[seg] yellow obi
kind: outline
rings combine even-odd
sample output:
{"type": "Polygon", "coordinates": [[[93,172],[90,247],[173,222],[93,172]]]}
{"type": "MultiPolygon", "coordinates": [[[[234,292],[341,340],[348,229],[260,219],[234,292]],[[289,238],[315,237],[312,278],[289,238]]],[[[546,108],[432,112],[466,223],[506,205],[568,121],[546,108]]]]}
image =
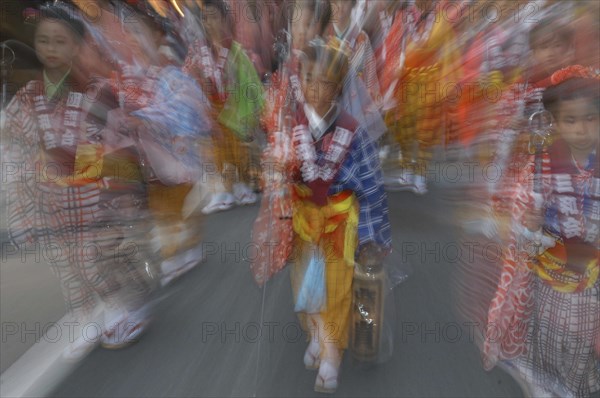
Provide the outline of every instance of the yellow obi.
{"type": "Polygon", "coordinates": [[[323,243],[323,238],[331,237],[340,225],[345,224],[345,230],[341,237],[327,243],[333,244],[331,249],[339,251],[348,265],[353,267],[357,243],[359,212],[358,202],[353,192],[349,191],[344,191],[328,197],[328,204],[324,206],[318,206],[308,199],[313,192],[305,185],[294,185],[293,218],[293,228],[295,232],[302,240],[319,245],[323,243]]]}
{"type": "Polygon", "coordinates": [[[542,280],[550,285],[554,290],[565,293],[578,293],[594,286],[598,279],[600,272],[600,266],[598,261],[598,257],[590,259],[583,274],[570,270],[566,267],[567,263],[567,255],[565,246],[561,241],[557,241],[555,246],[542,253],[533,264],[533,268],[536,273],[542,280]]]}
{"type": "Polygon", "coordinates": [[[74,184],[78,185],[79,183],[86,184],[100,180],[103,166],[103,148],[101,144],[82,144],[77,146],[73,179],[74,184]]]}
{"type": "Polygon", "coordinates": [[[73,171],[72,175],[61,175],[57,178],[52,178],[44,173],[44,181],[55,183],[61,186],[81,186],[93,183],[100,183],[104,177],[117,180],[122,182],[135,181],[142,181],[142,175],[137,161],[129,156],[125,156],[120,153],[105,155],[103,144],[79,144],[77,147],[73,171]]]}
{"type": "Polygon", "coordinates": [[[102,154],[102,145],[98,144],[82,144],[77,146],[73,169],[71,169],[69,163],[61,164],[62,167],[57,167],[55,162],[51,156],[42,151],[41,154],[41,159],[44,165],[44,169],[41,174],[41,178],[42,182],[53,183],[63,187],[74,186],[81,186],[96,182],[100,179],[100,175],[102,168],[103,159],[102,154]]]}

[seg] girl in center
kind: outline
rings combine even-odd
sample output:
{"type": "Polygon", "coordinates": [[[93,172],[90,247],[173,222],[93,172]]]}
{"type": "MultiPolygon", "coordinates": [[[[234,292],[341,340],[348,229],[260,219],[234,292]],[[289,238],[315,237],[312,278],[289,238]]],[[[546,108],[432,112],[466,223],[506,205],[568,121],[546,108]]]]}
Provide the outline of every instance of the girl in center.
{"type": "Polygon", "coordinates": [[[390,252],[391,240],[387,201],[382,182],[378,153],[367,133],[351,116],[342,110],[339,100],[348,66],[348,57],[339,40],[333,38],[326,44],[314,43],[303,51],[300,57],[301,86],[306,103],[296,111],[292,137],[297,166],[292,170],[293,192],[293,227],[295,235],[295,252],[291,276],[296,310],[303,326],[310,336],[310,342],[304,356],[305,366],[310,369],[319,369],[314,390],[321,392],[333,392],[337,389],[339,368],[348,339],[352,284],[355,260],[365,250],[375,245],[385,253],[390,252]]]}

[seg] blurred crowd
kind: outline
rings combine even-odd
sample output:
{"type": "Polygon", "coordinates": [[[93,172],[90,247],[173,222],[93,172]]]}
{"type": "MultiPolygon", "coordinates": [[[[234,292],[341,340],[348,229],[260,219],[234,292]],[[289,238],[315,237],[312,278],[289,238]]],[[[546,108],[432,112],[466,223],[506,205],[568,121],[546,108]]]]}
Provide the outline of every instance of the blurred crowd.
{"type": "MultiPolygon", "coordinates": [[[[502,244],[501,262],[492,264],[482,260],[463,266],[460,307],[465,316],[490,326],[479,337],[486,370],[500,364],[527,382],[533,396],[585,397],[600,390],[600,289],[598,256],[600,207],[599,139],[600,5],[599,1],[521,0],[121,0],[65,0],[52,3],[30,2],[10,18],[19,19],[2,48],[2,163],[10,238],[17,246],[40,245],[60,281],[68,310],[82,325],[93,320],[101,301],[103,331],[99,341],[105,348],[122,348],[137,340],[151,322],[153,292],[202,263],[203,221],[206,215],[261,202],[252,237],[257,248],[276,235],[274,253],[259,253],[251,268],[259,286],[285,265],[294,245],[305,254],[325,239],[342,248],[327,259],[327,309],[299,301],[316,257],[306,257],[306,267],[291,276],[297,308],[307,329],[322,330],[329,321],[341,326],[335,344],[324,342],[313,331],[304,359],[307,368],[319,369],[315,390],[335,392],[350,308],[353,253],[389,253],[391,238],[384,190],[428,194],[435,159],[480,165],[498,177],[478,179],[463,190],[464,210],[456,222],[467,235],[502,244]],[[324,224],[317,237],[314,224],[324,224]]],[[[99,343],[82,337],[66,347],[64,358],[79,360],[99,343]]]]}

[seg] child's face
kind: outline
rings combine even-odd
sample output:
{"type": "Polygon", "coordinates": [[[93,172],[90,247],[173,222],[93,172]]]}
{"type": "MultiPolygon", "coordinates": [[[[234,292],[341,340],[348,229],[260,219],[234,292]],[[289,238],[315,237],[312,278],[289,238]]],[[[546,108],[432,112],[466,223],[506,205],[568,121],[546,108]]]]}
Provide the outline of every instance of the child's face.
{"type": "Polygon", "coordinates": [[[321,110],[325,111],[329,109],[333,103],[337,100],[340,92],[340,83],[329,80],[324,73],[320,73],[315,66],[315,62],[306,62],[302,67],[302,90],[307,103],[317,110],[321,110]]]}
{"type": "Polygon", "coordinates": [[[333,21],[337,24],[343,26],[347,25],[350,21],[352,10],[354,6],[352,1],[348,0],[335,0],[331,2],[333,14],[333,21]]]}
{"type": "Polygon", "coordinates": [[[571,63],[570,61],[572,52],[570,46],[565,41],[555,38],[554,40],[538,45],[532,52],[535,63],[550,73],[555,71],[571,63]]]}
{"type": "Polygon", "coordinates": [[[579,151],[592,150],[596,147],[600,130],[600,110],[588,99],[583,98],[578,99],[562,101],[559,105],[555,116],[557,131],[570,147],[579,151]]]}
{"type": "Polygon", "coordinates": [[[59,21],[50,19],[43,19],[37,27],[34,39],[34,44],[37,56],[40,61],[46,69],[62,69],[70,67],[73,60],[77,55],[80,47],[74,33],[63,23],[59,21]]]}
{"type": "Polygon", "coordinates": [[[223,18],[219,10],[211,5],[204,8],[204,14],[203,23],[207,33],[211,40],[218,42],[222,41],[223,35],[223,29],[225,29],[225,18],[223,18]]]}
{"type": "Polygon", "coordinates": [[[299,7],[294,10],[294,15],[292,21],[292,45],[294,49],[300,50],[307,46],[310,41],[317,35],[317,28],[313,18],[315,14],[306,7],[302,8],[299,7]]]}

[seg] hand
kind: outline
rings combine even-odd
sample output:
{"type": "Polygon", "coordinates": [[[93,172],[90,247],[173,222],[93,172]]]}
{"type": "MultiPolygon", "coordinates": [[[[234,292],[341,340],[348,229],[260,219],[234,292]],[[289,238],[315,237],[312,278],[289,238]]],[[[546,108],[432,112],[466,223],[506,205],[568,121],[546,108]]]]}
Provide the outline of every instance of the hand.
{"type": "Polygon", "coordinates": [[[131,137],[133,133],[137,132],[139,128],[143,126],[144,122],[140,119],[135,117],[131,116],[127,117],[120,123],[118,132],[124,136],[131,137]]]}
{"type": "Polygon", "coordinates": [[[365,264],[368,262],[374,262],[379,263],[383,262],[384,252],[383,248],[380,245],[373,241],[368,241],[359,247],[358,253],[357,260],[360,264],[365,264]]]}
{"type": "Polygon", "coordinates": [[[534,210],[527,212],[524,216],[524,220],[523,225],[528,229],[533,232],[537,231],[542,227],[544,223],[544,219],[543,214],[541,210],[534,210]]]}
{"type": "Polygon", "coordinates": [[[145,124],[144,120],[136,117],[131,116],[127,118],[127,123],[130,127],[132,129],[136,131],[140,128],[145,124]]]}
{"type": "Polygon", "coordinates": [[[534,191],[531,195],[530,210],[524,214],[523,225],[528,229],[533,232],[540,230],[544,223],[544,198],[542,194],[534,191]]]}

